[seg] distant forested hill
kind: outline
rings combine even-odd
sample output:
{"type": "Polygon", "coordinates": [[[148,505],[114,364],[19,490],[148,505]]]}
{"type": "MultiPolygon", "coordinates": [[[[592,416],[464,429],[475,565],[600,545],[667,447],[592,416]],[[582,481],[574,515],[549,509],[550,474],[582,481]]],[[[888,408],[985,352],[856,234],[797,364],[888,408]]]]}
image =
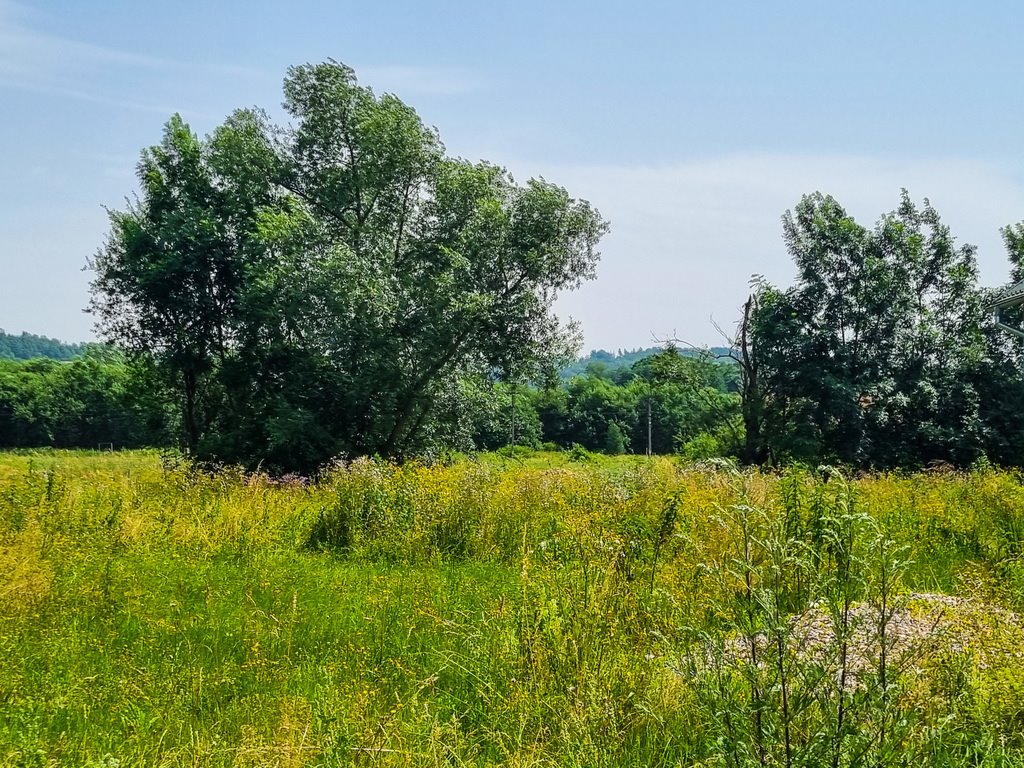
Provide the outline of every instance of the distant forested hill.
{"type": "Polygon", "coordinates": [[[8,334],[0,328],[0,359],[27,360],[37,358],[46,358],[62,361],[71,360],[80,357],[84,354],[87,344],[67,344],[58,340],[23,332],[19,335],[8,334]]]}
{"type": "MultiPolygon", "coordinates": [[[[589,369],[598,368],[609,374],[622,369],[627,369],[637,362],[653,355],[663,350],[661,346],[624,350],[620,349],[615,352],[611,352],[604,350],[592,350],[587,356],[583,357],[561,370],[561,375],[565,380],[586,373],[589,369]]],[[[718,357],[728,353],[727,348],[717,347],[712,347],[707,350],[711,355],[718,357]]],[[[703,350],[687,349],[678,350],[684,356],[690,357],[699,355],[703,350]]]]}

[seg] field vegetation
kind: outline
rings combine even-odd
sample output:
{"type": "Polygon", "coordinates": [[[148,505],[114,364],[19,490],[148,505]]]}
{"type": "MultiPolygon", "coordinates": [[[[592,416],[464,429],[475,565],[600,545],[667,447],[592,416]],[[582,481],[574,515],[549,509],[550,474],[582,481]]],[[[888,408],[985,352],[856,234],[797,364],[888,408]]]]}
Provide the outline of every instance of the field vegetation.
{"type": "Polygon", "coordinates": [[[738,470],[727,464],[689,465],[668,458],[598,457],[579,450],[572,453],[521,453],[398,465],[365,459],[333,465],[317,481],[230,471],[208,474],[151,453],[24,452],[0,455],[0,764],[7,766],[354,766],[1024,765],[1024,625],[1018,612],[1024,609],[1024,491],[1021,474],[979,465],[970,471],[846,476],[828,469],[738,470]]]}

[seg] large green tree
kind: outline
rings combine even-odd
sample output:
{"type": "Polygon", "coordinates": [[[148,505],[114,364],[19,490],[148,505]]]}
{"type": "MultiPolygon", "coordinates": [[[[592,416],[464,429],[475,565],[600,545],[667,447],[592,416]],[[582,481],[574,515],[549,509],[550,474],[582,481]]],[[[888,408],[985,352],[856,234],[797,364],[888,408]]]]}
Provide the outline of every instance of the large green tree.
{"type": "Polygon", "coordinates": [[[99,329],[106,338],[138,354],[151,354],[179,391],[183,445],[194,452],[221,404],[209,398],[216,366],[226,359],[237,320],[236,308],[242,285],[241,256],[227,211],[228,199],[208,161],[208,149],[176,114],[168,123],[161,143],[144,151],[138,167],[141,196],[125,211],[110,210],[111,230],[106,243],[89,265],[94,272],[90,310],[97,316],[99,329]]]}
{"type": "Polygon", "coordinates": [[[284,88],[289,127],[276,127],[261,113],[247,109],[234,114],[206,140],[197,138],[178,117],[169,123],[162,143],[146,151],[140,164],[141,196],[128,210],[111,212],[111,236],[94,260],[93,310],[106,337],[157,359],[178,387],[185,445],[200,456],[306,470],[339,453],[401,455],[450,441],[462,379],[507,373],[529,378],[572,345],[573,335],[551,312],[555,295],[593,277],[605,223],[588,202],[572,199],[564,189],[540,179],[520,184],[498,166],[449,158],[436,134],[404,102],[359,85],[352,70],[337,62],[290,68],[284,88]]]}
{"type": "MultiPolygon", "coordinates": [[[[996,325],[995,319],[991,317],[984,327],[986,346],[986,353],[983,363],[975,372],[973,382],[978,391],[982,417],[986,426],[986,454],[996,463],[1007,465],[1019,465],[1024,462],[1024,339],[996,325]]],[[[1001,229],[1010,267],[1010,282],[1013,286],[1024,279],[1024,223],[1018,223],[1001,229]]],[[[1011,328],[1024,329],[1024,310],[1020,307],[1003,310],[1000,314],[1002,323],[1011,328]]],[[[993,301],[1003,290],[990,290],[985,293],[985,302],[993,301]]]]}
{"type": "Polygon", "coordinates": [[[904,191],[900,205],[869,230],[855,222],[833,198],[819,194],[807,196],[783,219],[785,241],[799,272],[794,286],[784,291],[763,285],[755,298],[756,310],[745,325],[753,340],[753,352],[747,356],[757,371],[756,405],[766,454],[817,460],[835,460],[865,466],[906,466],[938,459],[964,465],[984,450],[985,430],[975,375],[985,350],[974,248],[957,244],[931,205],[915,206],[904,191]]]}

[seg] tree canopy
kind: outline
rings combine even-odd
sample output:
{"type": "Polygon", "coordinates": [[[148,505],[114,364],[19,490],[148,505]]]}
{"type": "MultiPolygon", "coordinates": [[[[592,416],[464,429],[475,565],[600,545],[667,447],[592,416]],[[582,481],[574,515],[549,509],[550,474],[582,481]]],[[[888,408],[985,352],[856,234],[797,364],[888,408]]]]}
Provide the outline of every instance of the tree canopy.
{"type": "Polygon", "coordinates": [[[67,344],[58,340],[25,332],[18,335],[9,334],[0,328],[0,359],[25,360],[37,358],[47,358],[57,360],[72,360],[85,354],[89,345],[85,344],[67,344]]]}
{"type": "MultiPolygon", "coordinates": [[[[749,458],[824,460],[871,467],[914,466],[937,460],[964,466],[992,449],[996,436],[1006,433],[993,411],[994,382],[1007,383],[1010,366],[998,372],[999,349],[1007,343],[984,321],[973,246],[958,244],[929,202],[917,207],[904,192],[898,207],[869,229],[855,222],[835,199],[821,194],[807,195],[783,218],[785,243],[799,271],[795,284],[784,290],[760,283],[751,299],[744,325],[745,412],[749,458]]],[[[1012,252],[1018,230],[1010,228],[1005,233],[1012,252]]]]}
{"type": "Polygon", "coordinates": [[[551,312],[556,295],[594,277],[598,242],[608,227],[593,207],[554,184],[534,178],[520,185],[502,167],[447,157],[436,131],[424,125],[414,110],[392,95],[375,95],[343,64],[329,62],[290,68],[283,87],[289,126],[276,126],[259,110],[239,110],[203,140],[176,115],[167,123],[161,143],[144,151],[138,167],[141,194],[126,210],[110,211],[111,232],[93,261],[92,308],[103,336],[139,355],[151,355],[176,393],[182,443],[198,456],[289,469],[309,469],[338,454],[401,455],[451,443],[466,432],[456,403],[464,394],[463,379],[502,376],[530,377],[572,351],[575,333],[551,312]]]}

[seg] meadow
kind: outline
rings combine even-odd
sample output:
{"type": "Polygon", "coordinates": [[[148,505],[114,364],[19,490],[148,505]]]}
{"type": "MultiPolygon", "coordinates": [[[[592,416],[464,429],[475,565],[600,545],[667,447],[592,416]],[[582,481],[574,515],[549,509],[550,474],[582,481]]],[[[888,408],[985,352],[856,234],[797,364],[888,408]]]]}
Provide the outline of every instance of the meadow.
{"type": "Polygon", "coordinates": [[[0,454],[0,766],[822,766],[895,765],[1024,766],[1024,475],[981,465],[971,471],[847,476],[826,468],[796,468],[769,474],[723,464],[685,465],[673,459],[554,454],[488,455],[433,464],[339,463],[315,481],[222,471],[211,475],[152,453],[29,452],[0,454]]]}

